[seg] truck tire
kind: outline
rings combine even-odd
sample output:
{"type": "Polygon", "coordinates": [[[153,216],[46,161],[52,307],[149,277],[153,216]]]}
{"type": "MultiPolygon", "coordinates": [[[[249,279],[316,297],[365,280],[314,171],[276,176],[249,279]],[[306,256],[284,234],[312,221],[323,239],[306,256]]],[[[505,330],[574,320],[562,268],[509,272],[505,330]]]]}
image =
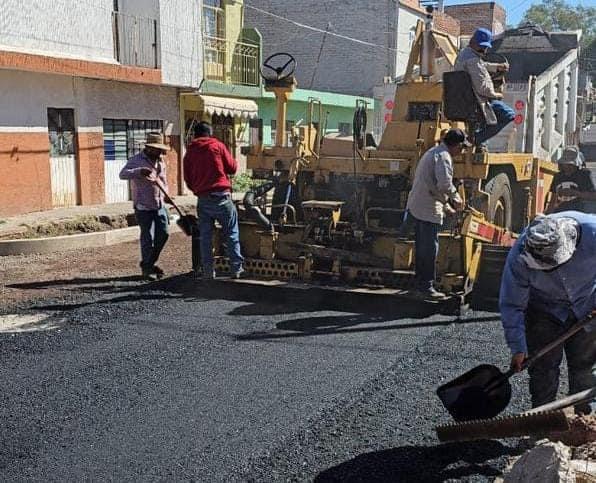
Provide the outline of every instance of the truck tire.
{"type": "Polygon", "coordinates": [[[512,226],[513,200],[512,191],[509,178],[506,173],[499,173],[487,182],[485,186],[485,191],[489,194],[489,198],[487,218],[491,222],[497,225],[511,230],[512,226]]]}
{"type": "Polygon", "coordinates": [[[474,285],[472,297],[473,305],[476,309],[494,311],[498,311],[498,303],[501,278],[510,248],[496,245],[487,244],[483,244],[479,272],[478,277],[474,285]]]}

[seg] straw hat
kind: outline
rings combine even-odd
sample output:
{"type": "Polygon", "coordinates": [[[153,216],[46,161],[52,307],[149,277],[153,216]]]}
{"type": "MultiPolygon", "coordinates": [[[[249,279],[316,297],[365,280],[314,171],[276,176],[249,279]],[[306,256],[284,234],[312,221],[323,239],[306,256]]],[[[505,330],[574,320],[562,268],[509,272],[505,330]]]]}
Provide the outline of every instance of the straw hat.
{"type": "Polygon", "coordinates": [[[146,135],[145,147],[150,147],[154,148],[159,149],[165,152],[169,151],[171,148],[165,144],[164,140],[164,136],[160,133],[156,132],[151,132],[146,135]]]}

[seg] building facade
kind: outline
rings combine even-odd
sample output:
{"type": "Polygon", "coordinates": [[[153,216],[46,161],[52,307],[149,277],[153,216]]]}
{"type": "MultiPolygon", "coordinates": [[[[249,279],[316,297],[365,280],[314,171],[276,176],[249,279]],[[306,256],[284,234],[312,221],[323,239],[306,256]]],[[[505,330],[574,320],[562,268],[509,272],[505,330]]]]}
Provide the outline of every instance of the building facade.
{"type": "Polygon", "coordinates": [[[497,35],[505,31],[506,27],[506,11],[502,6],[494,2],[479,2],[467,4],[444,6],[444,13],[458,21],[460,28],[460,35],[465,36],[471,36],[477,28],[485,28],[493,32],[493,34],[497,35]]]}
{"type": "MultiPolygon", "coordinates": [[[[318,124],[324,136],[335,133],[342,136],[352,136],[353,118],[357,101],[366,102],[369,112],[368,118],[370,125],[374,111],[374,99],[366,97],[361,97],[302,89],[297,89],[292,94],[287,104],[286,133],[288,137],[285,144],[290,145],[291,128],[299,124],[306,124],[312,115],[311,122],[318,124]],[[312,106],[312,113],[309,113],[311,100],[316,101],[312,106]],[[321,120],[318,118],[322,112],[321,120]]],[[[277,126],[277,120],[276,101],[273,93],[267,92],[258,101],[259,117],[262,121],[263,129],[263,145],[274,145],[277,126]]]]}
{"type": "Polygon", "coordinates": [[[302,0],[298,9],[294,3],[283,0],[252,0],[245,10],[246,23],[258,29],[263,38],[264,58],[276,52],[287,52],[297,59],[296,76],[299,88],[361,96],[371,96],[375,85],[382,83],[384,77],[397,77],[405,71],[417,21],[426,15],[415,0],[402,1],[392,0],[381,0],[373,2],[365,2],[353,0],[332,0],[325,2],[314,0],[302,0]],[[307,29],[302,25],[307,25],[318,30],[307,29]]]}
{"type": "Polygon", "coordinates": [[[245,159],[242,148],[251,143],[249,121],[257,117],[258,109],[256,101],[262,94],[260,73],[261,57],[261,36],[257,30],[244,27],[244,8],[242,0],[202,0],[202,47],[204,79],[199,90],[189,90],[181,94],[180,109],[180,122],[184,129],[184,145],[188,144],[192,138],[192,126],[199,121],[208,121],[213,125],[214,135],[224,143],[239,162],[241,171],[245,170],[245,159]]]}
{"type": "Polygon", "coordinates": [[[188,0],[88,0],[82,3],[63,0],[28,2],[5,0],[0,21],[0,183],[0,216],[78,204],[92,204],[129,200],[128,183],[119,180],[118,173],[128,157],[141,150],[146,131],[162,131],[173,149],[167,157],[171,193],[175,194],[181,191],[180,151],[181,133],[179,110],[179,89],[198,89],[202,76],[201,11],[196,2],[188,0]]]}

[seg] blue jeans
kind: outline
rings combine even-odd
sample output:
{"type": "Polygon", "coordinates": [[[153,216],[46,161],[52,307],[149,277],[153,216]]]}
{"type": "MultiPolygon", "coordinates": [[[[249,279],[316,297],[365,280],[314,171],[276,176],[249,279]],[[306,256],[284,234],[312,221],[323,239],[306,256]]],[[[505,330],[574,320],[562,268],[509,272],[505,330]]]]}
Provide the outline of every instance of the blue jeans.
{"type": "Polygon", "coordinates": [[[149,269],[153,267],[157,261],[163,248],[169,237],[169,217],[166,208],[163,207],[157,210],[135,210],[136,219],[140,229],[141,265],[142,269],[149,269]]]}
{"type": "Polygon", "coordinates": [[[416,279],[417,289],[426,291],[433,287],[436,276],[436,261],[438,253],[439,243],[439,233],[441,225],[434,223],[420,220],[416,218],[410,213],[407,214],[410,221],[414,226],[415,232],[415,259],[416,279]]]}
{"type": "MultiPolygon", "coordinates": [[[[570,395],[596,386],[596,331],[589,332],[582,330],[558,347],[552,350],[536,361],[528,370],[530,378],[530,392],[532,400],[532,406],[536,407],[556,400],[559,385],[560,367],[564,352],[567,360],[569,391],[570,395]]],[[[526,319],[526,339],[530,356],[555,339],[577,321],[571,316],[566,323],[562,323],[550,315],[530,308],[527,312],[526,319]]],[[[591,409],[589,403],[584,403],[576,406],[576,411],[583,413],[589,413],[591,409]]]]}
{"type": "Polygon", "coordinates": [[[501,131],[504,127],[514,120],[515,116],[515,113],[513,109],[503,102],[498,100],[492,100],[490,104],[497,118],[497,124],[493,125],[486,125],[475,133],[475,139],[476,145],[481,145],[501,131]]]}
{"type": "Polygon", "coordinates": [[[197,210],[199,221],[201,257],[204,273],[210,273],[213,269],[213,252],[212,241],[214,221],[218,221],[221,226],[227,245],[227,252],[230,262],[230,268],[232,273],[236,273],[242,269],[243,258],[240,251],[238,216],[235,206],[230,195],[223,196],[209,195],[199,197],[197,210]]]}

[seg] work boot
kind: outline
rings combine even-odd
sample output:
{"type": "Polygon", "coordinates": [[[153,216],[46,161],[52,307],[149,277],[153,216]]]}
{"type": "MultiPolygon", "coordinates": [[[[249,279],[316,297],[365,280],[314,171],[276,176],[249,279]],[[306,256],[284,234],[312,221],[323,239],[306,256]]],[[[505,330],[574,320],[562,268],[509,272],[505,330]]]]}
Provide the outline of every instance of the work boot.
{"type": "Polygon", "coordinates": [[[238,269],[232,273],[231,278],[236,279],[240,279],[244,277],[245,271],[243,268],[244,267],[239,267],[239,269],[238,269]]]}
{"type": "Polygon", "coordinates": [[[148,281],[155,281],[159,278],[158,277],[153,271],[151,268],[143,268],[142,271],[142,278],[148,281]]]}
{"type": "Polygon", "coordinates": [[[152,269],[152,272],[156,275],[158,279],[160,279],[164,277],[165,273],[159,266],[155,265],[154,265],[152,269]]]}

